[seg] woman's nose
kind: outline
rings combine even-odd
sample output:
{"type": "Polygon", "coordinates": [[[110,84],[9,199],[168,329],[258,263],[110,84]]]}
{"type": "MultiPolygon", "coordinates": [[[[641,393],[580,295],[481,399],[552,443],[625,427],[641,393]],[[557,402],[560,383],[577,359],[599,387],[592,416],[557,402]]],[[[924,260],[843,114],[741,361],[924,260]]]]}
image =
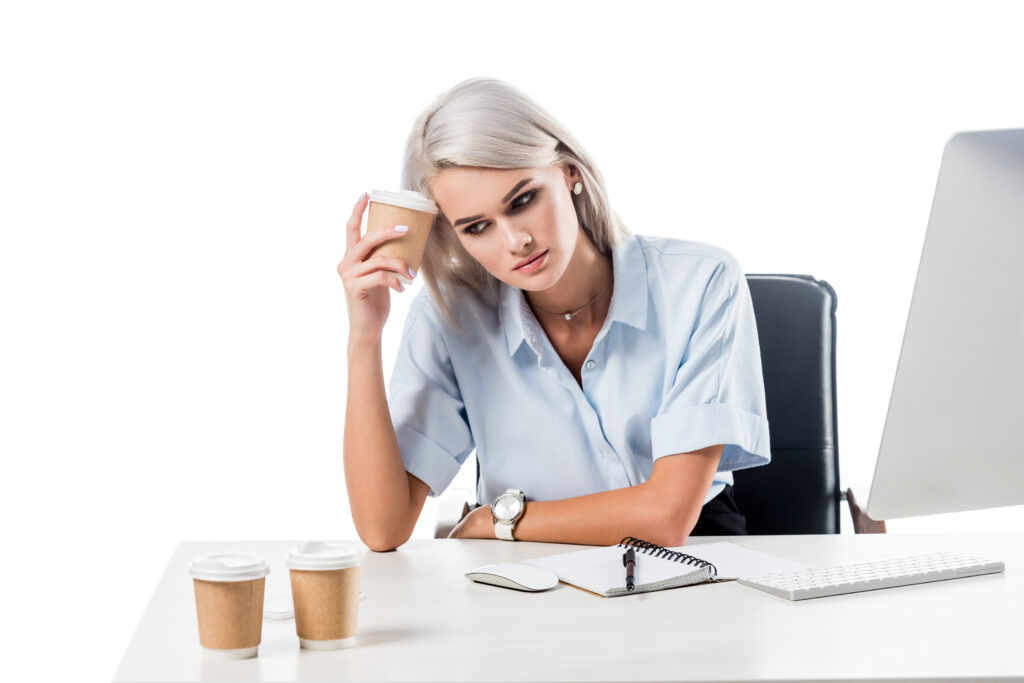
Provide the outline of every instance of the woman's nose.
{"type": "Polygon", "coordinates": [[[522,253],[532,240],[532,238],[527,232],[515,228],[506,223],[501,225],[501,230],[504,236],[508,250],[514,254],[522,253]]]}

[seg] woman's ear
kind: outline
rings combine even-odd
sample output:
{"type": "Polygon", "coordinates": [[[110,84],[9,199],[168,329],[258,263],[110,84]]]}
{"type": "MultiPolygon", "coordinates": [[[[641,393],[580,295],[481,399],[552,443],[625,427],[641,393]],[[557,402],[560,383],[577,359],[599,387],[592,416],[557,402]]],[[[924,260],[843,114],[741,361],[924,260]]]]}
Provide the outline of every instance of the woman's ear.
{"type": "Polygon", "coordinates": [[[575,183],[582,180],[582,175],[577,167],[573,164],[566,164],[561,168],[565,177],[568,189],[571,191],[575,183]]]}

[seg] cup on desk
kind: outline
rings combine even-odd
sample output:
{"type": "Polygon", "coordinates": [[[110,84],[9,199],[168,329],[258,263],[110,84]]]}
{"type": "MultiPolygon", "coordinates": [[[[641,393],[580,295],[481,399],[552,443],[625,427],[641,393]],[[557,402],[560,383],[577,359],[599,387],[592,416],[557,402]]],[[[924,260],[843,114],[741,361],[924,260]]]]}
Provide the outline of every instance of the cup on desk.
{"type": "Polygon", "coordinates": [[[193,578],[200,643],[204,650],[204,656],[219,659],[243,659],[257,656],[261,637],[265,583],[265,578],[269,572],[269,565],[264,556],[256,553],[225,552],[208,554],[194,558],[188,573],[193,578]]]}
{"type": "MultiPolygon", "coordinates": [[[[438,209],[434,201],[419,193],[411,190],[403,190],[396,192],[374,190],[370,193],[367,223],[367,234],[379,230],[390,230],[393,225],[408,225],[408,232],[400,238],[386,241],[373,249],[368,256],[382,254],[400,259],[415,271],[419,271],[426,244],[438,209]]],[[[403,276],[398,277],[405,286],[411,284],[411,279],[403,276]]]]}
{"type": "Polygon", "coordinates": [[[357,627],[361,570],[361,552],[357,546],[350,544],[331,544],[320,541],[306,541],[290,551],[286,559],[286,565],[289,569],[296,630],[302,648],[323,650],[347,648],[354,644],[357,627]]]}

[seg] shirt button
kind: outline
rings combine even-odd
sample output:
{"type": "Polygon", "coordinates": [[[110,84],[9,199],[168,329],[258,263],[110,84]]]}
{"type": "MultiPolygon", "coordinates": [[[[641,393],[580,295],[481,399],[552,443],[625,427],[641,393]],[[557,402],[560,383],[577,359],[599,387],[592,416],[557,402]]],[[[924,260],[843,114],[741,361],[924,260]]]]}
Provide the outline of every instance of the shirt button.
{"type": "Polygon", "coordinates": [[[591,360],[586,363],[586,368],[589,369],[593,369],[597,366],[595,362],[591,360]]]}

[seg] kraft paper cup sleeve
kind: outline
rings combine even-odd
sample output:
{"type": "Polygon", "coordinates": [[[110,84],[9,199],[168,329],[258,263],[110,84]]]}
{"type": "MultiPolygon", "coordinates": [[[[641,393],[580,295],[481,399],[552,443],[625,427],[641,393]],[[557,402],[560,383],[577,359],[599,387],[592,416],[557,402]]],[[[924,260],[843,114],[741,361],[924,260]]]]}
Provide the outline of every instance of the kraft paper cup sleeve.
{"type": "Polygon", "coordinates": [[[359,591],[361,565],[346,569],[334,570],[307,570],[291,569],[290,574],[297,635],[303,639],[318,641],[331,641],[351,638],[356,635],[358,623],[359,591]]]}
{"type": "Polygon", "coordinates": [[[254,648],[260,644],[262,627],[265,577],[253,580],[228,582],[193,579],[200,643],[204,648],[218,650],[234,650],[244,648],[254,648]]]}

